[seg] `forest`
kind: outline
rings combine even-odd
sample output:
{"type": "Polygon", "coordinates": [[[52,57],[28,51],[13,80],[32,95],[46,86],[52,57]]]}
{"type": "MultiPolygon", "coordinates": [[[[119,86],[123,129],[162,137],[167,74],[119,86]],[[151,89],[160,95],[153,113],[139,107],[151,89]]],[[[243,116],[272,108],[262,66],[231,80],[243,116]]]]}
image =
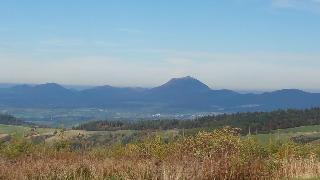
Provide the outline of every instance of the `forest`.
{"type": "Polygon", "coordinates": [[[29,123],[15,117],[11,115],[7,114],[0,114],[0,124],[11,125],[33,125],[33,123],[29,123]]]}
{"type": "Polygon", "coordinates": [[[91,121],[74,127],[73,129],[93,131],[99,131],[130,130],[158,130],[181,129],[204,129],[206,130],[220,128],[228,125],[229,126],[241,128],[241,134],[252,133],[267,133],[276,129],[281,129],[320,124],[320,108],[313,108],[301,110],[295,109],[279,110],[268,112],[251,112],[227,114],[223,114],[212,116],[207,116],[190,120],[163,119],[155,120],[141,120],[135,121],[115,120],[91,121]]]}

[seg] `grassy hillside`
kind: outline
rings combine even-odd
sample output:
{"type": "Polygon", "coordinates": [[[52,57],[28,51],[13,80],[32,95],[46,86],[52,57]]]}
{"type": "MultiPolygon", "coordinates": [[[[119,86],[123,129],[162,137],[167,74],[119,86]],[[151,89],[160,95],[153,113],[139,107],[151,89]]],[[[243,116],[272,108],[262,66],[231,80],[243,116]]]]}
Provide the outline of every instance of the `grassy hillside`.
{"type": "Polygon", "coordinates": [[[295,137],[301,137],[312,138],[315,140],[320,139],[320,125],[314,125],[312,126],[304,126],[293,128],[282,129],[274,130],[267,134],[261,134],[253,135],[253,137],[257,138],[258,141],[265,144],[270,142],[271,141],[279,141],[286,142],[290,140],[295,137]]]}
{"type": "Polygon", "coordinates": [[[158,131],[140,130],[142,131],[134,130],[128,130],[106,131],[96,131],[74,130],[67,130],[48,128],[39,128],[33,129],[32,127],[11,125],[6,125],[0,124],[0,134],[8,134],[15,137],[19,139],[23,139],[25,137],[31,137],[30,135],[34,134],[40,136],[40,140],[35,137],[31,138],[31,139],[35,138],[36,142],[46,142],[52,144],[58,142],[62,140],[69,141],[72,145],[79,146],[79,143],[85,143],[91,146],[109,145],[117,143],[125,144],[136,141],[139,141],[156,134],[160,136],[165,139],[172,139],[179,136],[179,130],[170,130],[158,131]]]}
{"type": "MultiPolygon", "coordinates": [[[[105,131],[96,131],[74,130],[68,130],[64,131],[62,136],[58,135],[51,137],[46,140],[48,142],[53,142],[58,141],[62,138],[69,140],[79,139],[79,136],[86,141],[92,144],[112,144],[118,142],[123,143],[127,143],[141,139],[147,136],[150,136],[156,134],[161,135],[161,137],[168,139],[178,136],[191,136],[204,129],[198,128],[200,129],[190,129],[160,130],[127,130],[105,131]]],[[[277,141],[288,142],[294,137],[302,136],[315,138],[315,141],[318,136],[320,140],[320,125],[315,125],[311,126],[304,126],[292,128],[273,130],[269,133],[261,134],[255,134],[253,133],[252,137],[255,137],[260,143],[267,144],[271,141],[277,141]]],[[[6,125],[0,124],[0,134],[8,134],[13,135],[17,137],[22,137],[30,132],[32,128],[31,127],[11,125],[6,125]]],[[[46,128],[37,128],[35,131],[41,135],[44,134],[52,133],[55,131],[60,131],[60,129],[46,128]]],[[[206,131],[210,131],[210,129],[206,129],[206,131]]],[[[246,135],[242,136],[246,138],[246,135]]]]}
{"type": "Polygon", "coordinates": [[[296,133],[311,132],[320,132],[320,125],[315,125],[311,126],[304,126],[292,128],[282,129],[280,129],[272,132],[275,133],[273,132],[288,133],[296,133]]]}
{"type": "Polygon", "coordinates": [[[21,135],[25,132],[29,131],[32,128],[28,127],[19,126],[11,125],[6,125],[0,124],[0,133],[3,134],[9,134],[14,135],[12,134],[21,135]]]}
{"type": "MultiPolygon", "coordinates": [[[[21,137],[26,134],[30,132],[32,128],[30,127],[25,126],[9,125],[0,124],[0,134],[7,134],[19,137],[21,137]]],[[[41,134],[53,132],[55,131],[55,129],[47,128],[37,128],[36,131],[41,134]]]]}

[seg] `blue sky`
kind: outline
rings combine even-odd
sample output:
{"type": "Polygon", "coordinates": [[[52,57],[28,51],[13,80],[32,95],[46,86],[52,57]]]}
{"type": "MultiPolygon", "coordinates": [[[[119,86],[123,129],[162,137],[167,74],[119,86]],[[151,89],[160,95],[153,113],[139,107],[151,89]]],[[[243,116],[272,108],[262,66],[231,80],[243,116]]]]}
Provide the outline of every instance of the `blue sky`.
{"type": "Polygon", "coordinates": [[[314,0],[190,0],[169,0],[153,1],[141,0],[135,1],[127,0],[90,0],[57,0],[53,1],[45,0],[21,1],[9,0],[2,0],[0,4],[0,82],[38,83],[53,82],[68,84],[82,84],[97,85],[108,84],[118,86],[140,86],[149,87],[158,85],[173,77],[191,75],[203,81],[213,88],[248,89],[276,89],[287,88],[320,89],[320,22],[320,0],[314,0]]]}

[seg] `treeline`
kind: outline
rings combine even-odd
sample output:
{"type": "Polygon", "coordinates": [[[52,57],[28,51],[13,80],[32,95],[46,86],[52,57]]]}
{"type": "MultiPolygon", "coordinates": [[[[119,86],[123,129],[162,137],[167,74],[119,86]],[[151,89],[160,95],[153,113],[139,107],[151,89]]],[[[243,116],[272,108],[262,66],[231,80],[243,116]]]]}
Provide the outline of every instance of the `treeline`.
{"type": "Polygon", "coordinates": [[[0,124],[9,125],[32,125],[32,123],[29,123],[15,117],[11,115],[7,114],[0,114],[0,124]]]}
{"type": "Polygon", "coordinates": [[[151,120],[129,121],[92,121],[73,128],[75,129],[79,129],[91,131],[122,130],[157,130],[180,129],[213,129],[225,126],[229,126],[241,128],[243,133],[248,133],[249,131],[252,133],[266,133],[276,129],[282,129],[310,125],[320,125],[320,108],[310,108],[312,109],[298,110],[296,109],[280,110],[269,112],[250,112],[244,113],[224,114],[212,116],[207,116],[191,120],[178,120],[174,119],[162,120],[151,120]]]}

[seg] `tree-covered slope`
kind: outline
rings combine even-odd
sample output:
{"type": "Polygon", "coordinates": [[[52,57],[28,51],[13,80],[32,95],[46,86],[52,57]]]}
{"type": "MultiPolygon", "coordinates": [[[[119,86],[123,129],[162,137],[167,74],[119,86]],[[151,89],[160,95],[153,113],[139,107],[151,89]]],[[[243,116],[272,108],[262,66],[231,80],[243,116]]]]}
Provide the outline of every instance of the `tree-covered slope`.
{"type": "Polygon", "coordinates": [[[206,129],[222,127],[227,125],[240,128],[242,129],[242,133],[248,133],[250,130],[252,134],[253,133],[269,132],[275,129],[281,129],[290,128],[309,125],[320,125],[320,108],[313,108],[311,109],[300,110],[294,109],[283,110],[279,110],[268,112],[251,112],[243,113],[225,114],[213,116],[208,116],[199,118],[192,120],[177,120],[173,119],[169,120],[154,120],[128,121],[94,121],[79,125],[74,129],[93,130],[145,130],[149,129],[154,130],[163,129],[161,130],[174,129],[206,129]]]}

